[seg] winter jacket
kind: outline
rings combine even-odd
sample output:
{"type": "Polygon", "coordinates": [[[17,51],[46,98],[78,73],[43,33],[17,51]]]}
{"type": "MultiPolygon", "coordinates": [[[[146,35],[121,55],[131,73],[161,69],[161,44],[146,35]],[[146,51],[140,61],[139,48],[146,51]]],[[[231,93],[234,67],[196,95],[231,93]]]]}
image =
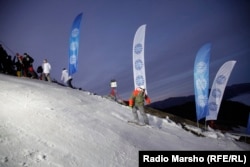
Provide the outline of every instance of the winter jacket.
{"type": "Polygon", "coordinates": [[[73,78],[72,77],[68,75],[68,71],[66,69],[62,71],[61,80],[64,81],[65,84],[69,79],[73,78]]]}
{"type": "Polygon", "coordinates": [[[22,56],[18,56],[20,57],[17,57],[17,61],[15,63],[16,69],[17,71],[21,71],[23,69],[22,56]]]}
{"type": "Polygon", "coordinates": [[[146,103],[149,104],[150,104],[151,100],[150,99],[146,94],[145,92],[140,90],[141,89],[135,89],[132,93],[132,94],[129,100],[129,106],[131,106],[131,107],[135,105],[136,106],[143,106],[146,99],[146,103]]]}
{"type": "Polygon", "coordinates": [[[49,74],[51,69],[51,65],[47,62],[45,63],[43,63],[43,73],[48,74],[49,74]]]}
{"type": "Polygon", "coordinates": [[[23,63],[25,68],[33,67],[32,66],[33,61],[34,63],[34,59],[28,55],[26,55],[23,59],[23,63]]]}

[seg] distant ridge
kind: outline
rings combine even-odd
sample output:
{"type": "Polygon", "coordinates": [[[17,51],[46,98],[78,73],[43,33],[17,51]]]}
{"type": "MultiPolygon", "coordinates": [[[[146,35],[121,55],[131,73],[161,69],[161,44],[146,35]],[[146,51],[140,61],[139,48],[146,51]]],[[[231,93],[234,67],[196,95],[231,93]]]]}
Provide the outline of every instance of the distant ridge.
{"type": "MultiPolygon", "coordinates": [[[[150,107],[158,109],[165,109],[170,107],[179,106],[177,105],[182,105],[188,102],[194,102],[195,99],[193,94],[189,96],[177,97],[172,97],[161,101],[155,102],[149,105],[150,107]]],[[[250,94],[250,83],[242,83],[240,84],[236,84],[229,86],[227,86],[224,92],[223,99],[224,100],[226,100],[234,98],[234,97],[246,94],[250,94]]]]}
{"type": "MultiPolygon", "coordinates": [[[[236,97],[246,95],[250,97],[250,83],[243,83],[241,84],[235,84],[231,86],[227,86],[225,90],[223,98],[218,116],[216,123],[222,126],[229,128],[231,128],[239,125],[245,127],[247,126],[248,116],[250,112],[250,103],[246,104],[236,97]]],[[[169,113],[195,122],[197,121],[196,116],[195,100],[194,95],[189,95],[191,96],[177,97],[173,97],[166,99],[162,101],[155,102],[149,105],[149,107],[159,110],[163,112],[169,113]]],[[[205,120],[201,120],[202,123],[205,120]]]]}

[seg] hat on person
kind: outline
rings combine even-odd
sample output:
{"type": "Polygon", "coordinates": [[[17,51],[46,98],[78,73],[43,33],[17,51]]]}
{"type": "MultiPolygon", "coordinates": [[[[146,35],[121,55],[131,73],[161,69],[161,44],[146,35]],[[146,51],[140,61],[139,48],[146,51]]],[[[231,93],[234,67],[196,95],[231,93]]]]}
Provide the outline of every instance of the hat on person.
{"type": "Polygon", "coordinates": [[[142,85],[141,87],[140,85],[140,89],[145,90],[145,86],[142,85]]]}
{"type": "Polygon", "coordinates": [[[141,91],[145,90],[145,87],[144,86],[141,86],[137,87],[138,92],[139,91],[141,91]]]}

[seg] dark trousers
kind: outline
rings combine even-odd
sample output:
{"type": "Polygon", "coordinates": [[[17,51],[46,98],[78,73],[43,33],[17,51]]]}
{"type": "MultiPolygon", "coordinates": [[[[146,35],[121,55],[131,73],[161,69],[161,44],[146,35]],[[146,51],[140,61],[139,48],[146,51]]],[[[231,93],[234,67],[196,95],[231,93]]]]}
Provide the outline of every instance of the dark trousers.
{"type": "Polygon", "coordinates": [[[67,85],[71,88],[73,88],[72,83],[73,78],[72,80],[72,78],[67,81],[67,85]]]}

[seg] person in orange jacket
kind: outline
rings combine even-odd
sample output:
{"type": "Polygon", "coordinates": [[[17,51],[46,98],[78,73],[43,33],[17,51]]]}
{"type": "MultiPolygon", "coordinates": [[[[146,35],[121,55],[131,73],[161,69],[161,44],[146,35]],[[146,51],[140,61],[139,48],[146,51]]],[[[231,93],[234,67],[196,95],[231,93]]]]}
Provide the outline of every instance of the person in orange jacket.
{"type": "Polygon", "coordinates": [[[146,95],[145,88],[142,86],[137,88],[132,92],[132,94],[129,100],[129,106],[132,107],[132,111],[134,119],[132,122],[139,123],[139,119],[138,115],[137,110],[139,110],[141,115],[142,115],[144,122],[144,123],[148,125],[149,123],[148,117],[147,116],[144,110],[144,106],[145,100],[147,104],[150,104],[151,101],[147,94],[146,95]]]}

